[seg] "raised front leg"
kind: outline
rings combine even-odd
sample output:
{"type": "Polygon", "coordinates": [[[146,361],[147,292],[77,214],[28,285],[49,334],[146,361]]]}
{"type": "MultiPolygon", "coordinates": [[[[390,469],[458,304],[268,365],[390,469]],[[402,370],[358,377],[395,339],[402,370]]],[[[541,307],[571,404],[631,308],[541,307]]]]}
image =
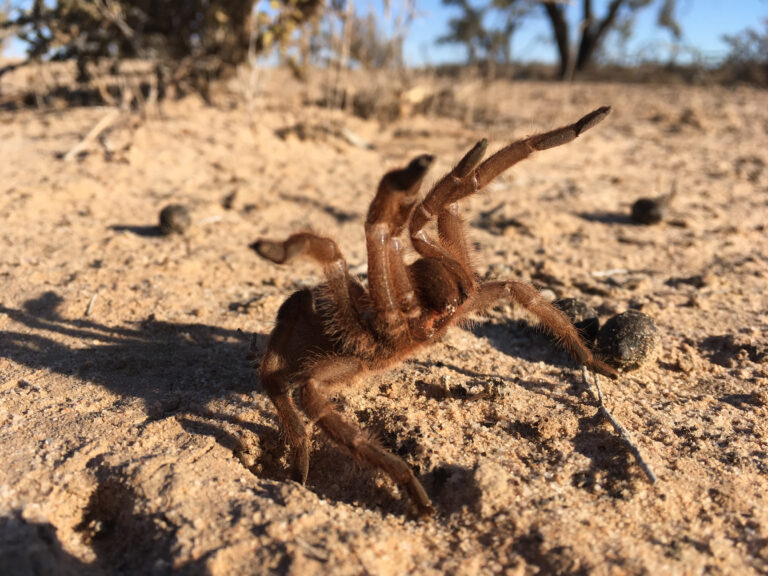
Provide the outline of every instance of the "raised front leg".
{"type": "Polygon", "coordinates": [[[336,243],[331,239],[309,232],[303,232],[292,235],[284,241],[259,240],[250,246],[262,257],[278,264],[284,264],[300,256],[311,258],[323,266],[327,289],[322,292],[335,304],[331,308],[333,315],[332,321],[328,327],[332,332],[336,332],[345,345],[357,351],[364,351],[375,345],[372,337],[365,327],[365,323],[360,316],[360,298],[363,293],[358,284],[351,282],[346,263],[336,243]]]}
{"type": "Polygon", "coordinates": [[[385,175],[371,204],[365,224],[368,259],[368,279],[369,291],[376,314],[373,322],[376,330],[386,341],[395,346],[409,339],[408,320],[420,314],[414,291],[402,259],[402,244],[398,237],[406,225],[417,199],[418,190],[433,157],[424,155],[416,158],[404,169],[393,171],[385,175]]]}
{"type": "Polygon", "coordinates": [[[468,245],[455,201],[457,191],[474,183],[474,170],[482,159],[487,147],[486,139],[477,143],[460,161],[453,169],[436,183],[424,199],[415,209],[409,225],[410,236],[415,249],[424,257],[437,259],[467,284],[473,284],[473,279],[467,276],[467,271],[470,267],[470,253],[468,245]],[[437,242],[428,235],[424,228],[436,215],[438,219],[438,228],[441,242],[437,242]]]}
{"type": "Polygon", "coordinates": [[[482,189],[494,179],[515,164],[528,157],[533,153],[562,145],[572,141],[582,134],[602,121],[609,113],[611,108],[606,106],[597,109],[583,117],[575,123],[555,129],[545,133],[532,136],[512,143],[498,151],[482,163],[476,170],[477,187],[475,191],[468,185],[463,191],[465,196],[482,189]]]}
{"type": "Polygon", "coordinates": [[[603,120],[610,111],[610,107],[601,107],[586,115],[575,123],[513,142],[503,148],[481,163],[487,147],[487,140],[481,140],[468,152],[451,172],[437,182],[425,199],[415,210],[410,225],[410,232],[416,248],[427,257],[442,257],[447,252],[467,266],[471,263],[468,246],[455,203],[464,198],[481,190],[500,174],[537,151],[544,150],[565,144],[573,140],[603,120]],[[426,237],[423,229],[427,222],[437,216],[442,249],[426,237]]]}

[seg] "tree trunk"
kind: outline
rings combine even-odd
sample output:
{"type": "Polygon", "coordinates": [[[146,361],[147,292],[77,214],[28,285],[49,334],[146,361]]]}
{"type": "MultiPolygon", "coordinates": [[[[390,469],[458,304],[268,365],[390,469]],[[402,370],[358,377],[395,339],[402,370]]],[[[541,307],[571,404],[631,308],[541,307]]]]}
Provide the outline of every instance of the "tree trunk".
{"type": "Polygon", "coordinates": [[[559,74],[559,79],[564,79],[568,73],[570,58],[570,46],[569,33],[567,24],[562,6],[557,4],[544,3],[543,5],[549,18],[554,34],[558,50],[560,63],[559,74]]]}
{"type": "Polygon", "coordinates": [[[595,22],[591,11],[591,4],[590,0],[584,0],[584,19],[582,23],[582,33],[576,60],[575,67],[576,71],[582,71],[589,67],[592,62],[594,56],[607,31],[611,29],[614,25],[619,11],[625,0],[612,0],[609,6],[607,14],[602,20],[595,22]]]}

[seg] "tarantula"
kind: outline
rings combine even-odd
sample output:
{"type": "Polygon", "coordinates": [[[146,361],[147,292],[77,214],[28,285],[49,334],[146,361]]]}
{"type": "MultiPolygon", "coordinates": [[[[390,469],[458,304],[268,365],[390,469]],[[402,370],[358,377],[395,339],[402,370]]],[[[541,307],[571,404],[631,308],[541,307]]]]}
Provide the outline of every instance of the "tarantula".
{"type": "Polygon", "coordinates": [[[597,373],[616,378],[615,370],[595,357],[566,316],[540,296],[534,286],[515,280],[481,282],[472,265],[471,251],[456,202],[482,189],[508,168],[535,152],[568,143],[603,120],[611,109],[603,106],[570,125],[514,142],[482,161],[488,142],[483,138],[420,201],[418,191],[433,156],[419,155],[404,168],[387,173],[382,179],[368,211],[365,227],[368,262],[368,289],[349,274],[345,261],[335,241],[310,232],[296,233],[284,241],[259,240],[251,246],[261,256],[280,265],[302,255],[321,263],[326,281],[318,287],[296,291],[281,306],[258,371],[261,384],[275,406],[283,431],[293,451],[294,480],[306,483],[309,463],[309,442],[306,427],[294,403],[293,391],[297,389],[301,407],[306,416],[340,447],[360,462],[384,471],[407,492],[421,514],[433,513],[429,497],[409,466],[336,411],[326,395],[364,374],[390,367],[421,348],[434,342],[452,325],[474,312],[486,310],[501,299],[510,298],[546,327],[577,361],[597,373]],[[409,265],[403,261],[406,245],[400,237],[407,227],[412,247],[421,256],[409,265]],[[436,217],[438,237],[430,236],[424,227],[436,217]]]}

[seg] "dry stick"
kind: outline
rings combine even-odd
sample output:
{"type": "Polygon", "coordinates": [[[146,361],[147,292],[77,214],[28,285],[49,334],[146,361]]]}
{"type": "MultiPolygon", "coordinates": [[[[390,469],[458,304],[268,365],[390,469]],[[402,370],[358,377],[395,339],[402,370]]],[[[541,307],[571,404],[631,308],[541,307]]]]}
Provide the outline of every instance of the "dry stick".
{"type": "Polygon", "coordinates": [[[63,160],[68,162],[72,160],[89,147],[93,141],[97,139],[100,134],[114,123],[120,115],[120,110],[116,109],[112,109],[103,117],[101,119],[81,141],[63,156],[63,160]]]}
{"type": "Polygon", "coordinates": [[[85,316],[87,317],[91,315],[95,301],[96,301],[98,294],[99,293],[94,293],[91,298],[85,312],[85,316]]]}
{"type": "MultiPolygon", "coordinates": [[[[639,447],[635,444],[628,431],[622,424],[618,422],[615,418],[609,411],[604,403],[602,392],[599,383],[597,374],[593,372],[594,383],[597,391],[597,400],[599,404],[599,411],[612,425],[616,432],[629,447],[637,462],[652,484],[657,483],[657,478],[650,466],[641,454],[639,447]]],[[[582,376],[585,384],[591,393],[586,367],[582,365],[582,376]]]]}

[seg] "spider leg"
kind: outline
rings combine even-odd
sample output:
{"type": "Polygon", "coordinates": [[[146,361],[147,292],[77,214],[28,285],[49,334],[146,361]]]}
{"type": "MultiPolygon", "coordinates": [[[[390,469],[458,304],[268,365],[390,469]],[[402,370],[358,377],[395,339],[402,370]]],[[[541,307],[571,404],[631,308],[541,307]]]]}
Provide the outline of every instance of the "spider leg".
{"type": "Polygon", "coordinates": [[[614,379],[618,376],[616,371],[606,363],[596,358],[590,349],[582,340],[578,331],[562,312],[541,297],[535,287],[524,282],[514,281],[493,281],[482,284],[473,298],[464,307],[463,314],[479,311],[489,308],[499,300],[507,298],[512,300],[521,306],[541,323],[579,363],[598,373],[614,379]]]}
{"type": "Polygon", "coordinates": [[[261,385],[276,408],[281,428],[292,450],[293,464],[293,479],[303,484],[306,483],[309,461],[309,449],[308,436],[304,425],[291,397],[288,374],[290,366],[289,352],[295,325],[301,315],[301,304],[302,293],[299,292],[290,297],[283,305],[278,313],[277,323],[271,335],[264,355],[259,365],[258,372],[261,385]]]}
{"type": "Polygon", "coordinates": [[[436,184],[421,204],[416,208],[410,223],[410,233],[415,247],[422,255],[445,259],[447,252],[467,268],[471,268],[470,253],[463,226],[455,202],[481,190],[504,171],[536,152],[568,143],[603,120],[610,111],[610,107],[601,107],[588,114],[576,122],[548,132],[513,142],[500,150],[480,164],[488,143],[484,140],[479,141],[462,159],[453,170],[440,180],[436,184]],[[436,215],[438,219],[438,230],[442,246],[438,246],[424,233],[423,228],[436,215]]]}
{"type": "MultiPolygon", "coordinates": [[[[484,161],[475,171],[475,176],[477,180],[477,190],[481,190],[495,178],[515,164],[525,159],[533,153],[562,145],[572,141],[582,134],[602,121],[609,113],[612,108],[605,106],[595,110],[573,123],[545,133],[539,134],[514,142],[503,148],[484,161]]],[[[457,200],[476,191],[472,186],[466,185],[459,192],[457,200]]]]}
{"type": "Polygon", "coordinates": [[[421,312],[403,260],[403,245],[398,237],[404,228],[416,203],[419,188],[427,169],[433,160],[431,156],[424,155],[416,158],[406,168],[387,173],[382,179],[377,192],[370,206],[365,225],[368,260],[368,283],[369,291],[376,313],[374,321],[376,331],[387,341],[395,346],[408,340],[408,319],[418,317],[421,312]]]}
{"type": "Polygon", "coordinates": [[[263,387],[276,409],[281,427],[288,443],[292,450],[293,467],[292,478],[301,484],[305,484],[307,479],[309,466],[309,445],[306,429],[290,395],[288,391],[287,380],[277,373],[272,373],[261,376],[260,380],[263,387]]]}
{"type": "Polygon", "coordinates": [[[404,488],[422,515],[427,515],[434,512],[426,492],[405,461],[387,451],[355,425],[342,417],[320,390],[333,387],[350,380],[364,371],[364,367],[356,358],[334,359],[316,367],[301,387],[303,411],[331,440],[361,463],[383,471],[404,488]]]}
{"type": "Polygon", "coordinates": [[[250,246],[262,257],[278,264],[284,264],[299,256],[306,256],[320,263],[323,267],[327,288],[326,292],[334,302],[333,310],[335,325],[343,326],[346,341],[358,349],[365,349],[373,345],[373,339],[364,326],[355,303],[356,298],[350,291],[350,279],[346,262],[336,243],[331,239],[309,232],[300,232],[292,235],[284,241],[259,240],[250,246]]]}
{"type": "Polygon", "coordinates": [[[486,151],[487,142],[484,138],[470,150],[451,171],[438,181],[415,210],[409,224],[410,237],[415,249],[424,257],[435,258],[455,272],[457,261],[462,272],[458,276],[466,282],[473,283],[464,270],[470,267],[469,251],[454,198],[457,194],[457,190],[473,185],[474,181],[473,173],[486,151]],[[437,243],[423,229],[436,214],[438,218],[438,230],[441,242],[437,243]]]}

